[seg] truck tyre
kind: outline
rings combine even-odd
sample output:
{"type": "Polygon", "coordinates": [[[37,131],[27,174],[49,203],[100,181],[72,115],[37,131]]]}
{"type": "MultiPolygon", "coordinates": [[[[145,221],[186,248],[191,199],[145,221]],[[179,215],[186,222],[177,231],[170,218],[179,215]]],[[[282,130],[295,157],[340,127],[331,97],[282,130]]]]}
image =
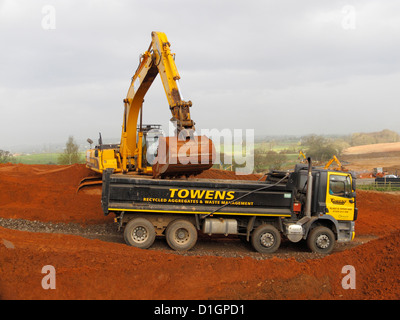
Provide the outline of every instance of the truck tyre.
{"type": "Polygon", "coordinates": [[[307,239],[307,244],[309,249],[313,252],[325,254],[328,254],[332,252],[335,244],[335,236],[332,230],[326,227],[322,226],[318,226],[311,230],[309,235],[307,239]]]}
{"type": "Polygon", "coordinates": [[[169,223],[166,230],[166,240],[169,246],[173,249],[177,251],[185,251],[190,249],[196,244],[197,238],[197,230],[191,222],[182,219],[178,219],[169,223]]]}
{"type": "Polygon", "coordinates": [[[262,224],[255,229],[252,234],[251,241],[253,247],[257,252],[262,253],[272,253],[276,251],[279,247],[281,242],[281,237],[280,233],[274,226],[267,224],[262,224]]]}
{"type": "Polygon", "coordinates": [[[134,218],[128,222],[125,228],[124,233],[124,238],[126,243],[133,246],[140,248],[145,249],[149,248],[154,242],[156,234],[154,228],[153,224],[148,220],[144,218],[134,218]]]}

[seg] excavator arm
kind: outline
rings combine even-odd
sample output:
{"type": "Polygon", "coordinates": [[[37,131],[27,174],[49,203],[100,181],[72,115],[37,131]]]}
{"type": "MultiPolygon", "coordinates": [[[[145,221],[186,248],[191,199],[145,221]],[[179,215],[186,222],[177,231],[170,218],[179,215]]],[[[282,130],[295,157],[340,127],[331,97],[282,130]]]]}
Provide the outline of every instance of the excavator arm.
{"type": "Polygon", "coordinates": [[[194,130],[194,123],[190,116],[190,108],[192,105],[192,101],[183,101],[179,86],[180,75],[175,64],[174,57],[175,55],[170,52],[170,44],[165,34],[160,32],[153,32],[152,36],[153,56],[154,62],[158,69],[168,101],[173,118],[171,120],[176,122],[178,132],[184,128],[194,130]]]}
{"type": "MultiPolygon", "coordinates": [[[[198,173],[211,167],[212,165],[212,155],[208,156],[209,160],[207,164],[202,166],[200,164],[188,166],[187,164],[183,165],[178,162],[172,166],[167,163],[163,163],[162,168],[158,165],[157,169],[149,167],[145,167],[142,163],[142,140],[143,134],[139,130],[137,138],[137,128],[138,118],[142,108],[143,100],[147,92],[157,75],[160,74],[165,92],[172,115],[171,119],[176,125],[177,135],[183,131],[188,132],[183,136],[187,137],[191,136],[192,144],[194,139],[198,151],[195,157],[204,159],[204,153],[211,154],[214,147],[211,141],[205,137],[201,139],[194,138],[192,134],[195,128],[194,122],[191,118],[190,113],[191,101],[183,101],[178,82],[180,78],[174,59],[174,54],[171,53],[170,44],[165,34],[161,32],[152,32],[152,40],[148,49],[141,57],[139,65],[132,79],[126,98],[123,100],[124,104],[124,113],[120,149],[120,154],[123,172],[128,172],[133,166],[137,172],[150,173],[155,170],[158,171],[163,171],[162,174],[153,172],[154,176],[167,176],[169,170],[174,172],[174,175],[194,173],[198,173]]],[[[169,153],[172,149],[175,154],[179,153],[179,149],[185,144],[185,141],[177,141],[166,138],[166,140],[159,139],[167,146],[163,151],[169,153]]],[[[167,159],[170,157],[164,154],[162,159],[167,159]]]]}

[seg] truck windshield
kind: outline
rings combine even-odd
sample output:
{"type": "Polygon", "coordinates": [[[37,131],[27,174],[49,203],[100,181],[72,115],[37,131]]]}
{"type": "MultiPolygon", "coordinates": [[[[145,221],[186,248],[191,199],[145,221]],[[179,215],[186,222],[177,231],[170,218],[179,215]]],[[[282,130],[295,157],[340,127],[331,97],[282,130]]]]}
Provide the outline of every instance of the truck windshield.
{"type": "Polygon", "coordinates": [[[331,195],[340,196],[345,196],[351,193],[351,184],[350,177],[346,176],[331,174],[329,180],[329,192],[331,195]]]}

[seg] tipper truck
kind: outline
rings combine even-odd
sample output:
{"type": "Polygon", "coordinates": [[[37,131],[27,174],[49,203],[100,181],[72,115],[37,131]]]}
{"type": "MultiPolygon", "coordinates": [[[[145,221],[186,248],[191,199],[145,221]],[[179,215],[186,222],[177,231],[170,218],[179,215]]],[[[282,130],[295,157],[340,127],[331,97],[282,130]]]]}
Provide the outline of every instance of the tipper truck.
{"type": "Polygon", "coordinates": [[[309,164],[297,164],[292,172],[271,171],[263,181],[217,180],[194,178],[184,180],[172,179],[152,179],[146,176],[113,174],[113,169],[108,169],[103,173],[102,190],[102,208],[105,215],[111,213],[115,214],[115,221],[124,232],[124,238],[127,244],[141,248],[149,248],[157,236],[165,237],[168,244],[172,249],[180,251],[191,249],[196,243],[199,231],[209,235],[219,234],[234,235],[251,242],[254,249],[261,253],[273,253],[279,248],[283,236],[294,243],[305,239],[310,251],[328,254],[332,252],[335,242],[345,242],[353,240],[355,233],[354,225],[357,217],[356,198],[356,179],[352,173],[313,168],[309,158],[309,164]]]}

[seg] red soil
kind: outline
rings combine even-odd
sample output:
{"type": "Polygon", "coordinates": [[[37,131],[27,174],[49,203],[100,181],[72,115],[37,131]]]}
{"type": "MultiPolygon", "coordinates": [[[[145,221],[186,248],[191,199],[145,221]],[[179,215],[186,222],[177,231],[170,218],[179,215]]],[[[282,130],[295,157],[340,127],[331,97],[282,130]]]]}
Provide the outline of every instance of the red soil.
{"type": "MultiPolygon", "coordinates": [[[[212,256],[183,256],[151,250],[142,250],[122,244],[111,243],[69,235],[24,232],[0,228],[0,299],[400,299],[400,249],[398,245],[400,238],[400,196],[396,195],[359,191],[357,201],[359,212],[356,228],[357,237],[375,235],[376,239],[344,251],[336,251],[329,256],[298,262],[293,257],[286,259],[274,257],[264,260],[257,260],[250,258],[227,258],[212,256]],[[41,271],[46,264],[56,267],[56,290],[44,290],[40,284],[44,276],[41,271]],[[356,289],[343,289],[341,283],[344,276],[341,268],[346,265],[353,265],[356,271],[356,289]]],[[[100,196],[74,192],[80,180],[89,173],[83,165],[56,166],[0,165],[0,217],[59,222],[101,223],[111,222],[113,217],[104,217],[100,207],[100,196]]],[[[210,178],[236,178],[233,173],[213,171],[202,174],[210,178]]]]}
{"type": "Polygon", "coordinates": [[[0,188],[0,216],[4,218],[22,218],[22,219],[58,222],[75,222],[83,224],[92,223],[103,223],[106,221],[112,221],[112,217],[107,218],[103,215],[100,204],[100,196],[89,195],[84,192],[75,193],[81,179],[92,173],[83,165],[60,166],[54,165],[13,165],[7,164],[5,165],[0,165],[0,177],[1,181],[0,188]]]}

